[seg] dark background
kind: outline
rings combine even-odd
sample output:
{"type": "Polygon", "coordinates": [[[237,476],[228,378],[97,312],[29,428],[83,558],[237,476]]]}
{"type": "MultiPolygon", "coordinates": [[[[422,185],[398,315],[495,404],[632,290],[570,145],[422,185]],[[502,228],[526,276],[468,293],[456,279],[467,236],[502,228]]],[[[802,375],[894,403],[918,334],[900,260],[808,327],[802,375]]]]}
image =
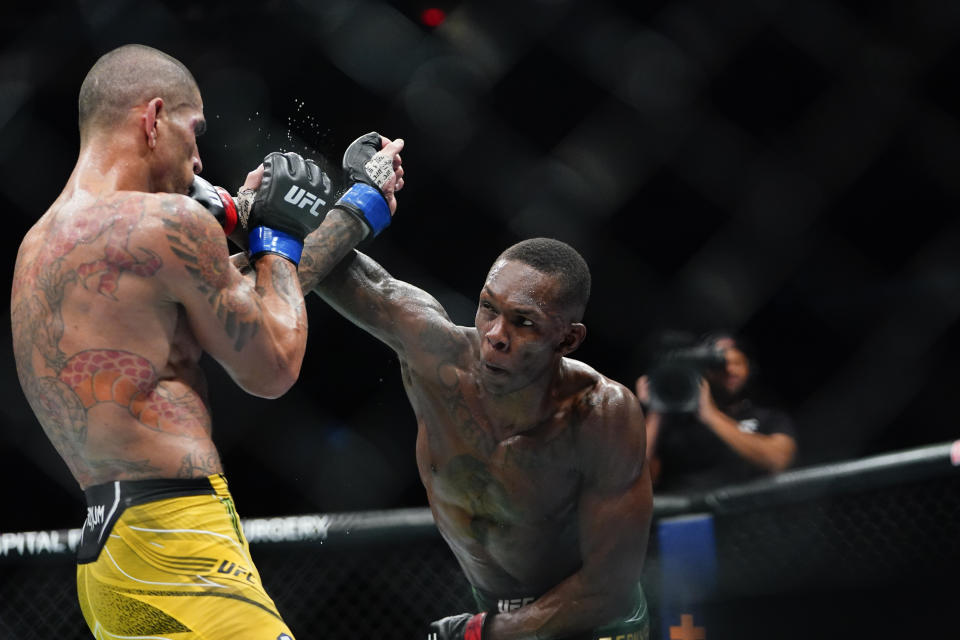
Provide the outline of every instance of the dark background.
{"type": "MultiPolygon", "coordinates": [[[[557,0],[438,2],[448,19],[435,29],[419,21],[427,2],[269,1],[257,5],[110,0],[28,4],[0,9],[0,202],[6,222],[2,268],[9,282],[19,240],[60,191],[77,159],[76,98],[83,76],[99,55],[128,41],[153,45],[184,61],[200,83],[209,129],[200,142],[205,177],[234,191],[268,151],[279,149],[330,158],[335,168],[348,141],[372,129],[408,141],[403,154],[407,180],[395,222],[368,251],[395,275],[431,291],[460,324],[472,324],[475,299],[491,261],[510,243],[541,234],[576,245],[593,268],[594,289],[587,315],[588,339],[576,356],[629,387],[646,366],[649,339],[663,329],[738,331],[754,345],[759,364],[756,392],[791,412],[800,431],[800,466],[954,439],[960,304],[958,181],[960,138],[960,3],[925,0],[903,3],[855,1],[671,0],[652,2],[557,0]]],[[[363,510],[426,504],[414,463],[415,420],[403,393],[393,353],[311,298],[309,350],[300,381],[284,398],[272,402],[246,396],[209,360],[215,435],[242,516],[363,510]]],[[[2,341],[0,440],[0,531],[80,526],[84,511],[80,492],[40,430],[18,386],[9,337],[2,341]]]]}

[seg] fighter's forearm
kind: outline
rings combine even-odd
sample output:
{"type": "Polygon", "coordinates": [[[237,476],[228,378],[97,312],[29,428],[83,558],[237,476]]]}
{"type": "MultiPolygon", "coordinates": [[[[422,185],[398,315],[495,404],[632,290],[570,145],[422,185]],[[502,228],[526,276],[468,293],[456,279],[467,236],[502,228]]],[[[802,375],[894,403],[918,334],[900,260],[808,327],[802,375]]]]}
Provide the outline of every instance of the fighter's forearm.
{"type": "Polygon", "coordinates": [[[589,585],[582,572],[578,572],[569,577],[532,603],[514,612],[491,614],[483,631],[483,640],[528,640],[544,638],[561,638],[579,634],[627,617],[635,600],[636,582],[617,589],[610,589],[610,585],[589,585]]]}
{"type": "Polygon", "coordinates": [[[307,327],[307,321],[302,293],[297,282],[295,266],[283,258],[274,255],[260,257],[254,277],[254,295],[249,300],[251,308],[259,309],[259,320],[257,328],[250,332],[248,360],[260,363],[257,367],[227,367],[241,387],[253,394],[265,397],[276,397],[285,393],[298,377],[305,350],[307,327]]]}
{"type": "Polygon", "coordinates": [[[364,225],[354,217],[340,209],[334,209],[329,212],[321,225],[306,237],[298,270],[302,291],[307,292],[315,288],[346,255],[362,240],[365,229],[364,225]]]}

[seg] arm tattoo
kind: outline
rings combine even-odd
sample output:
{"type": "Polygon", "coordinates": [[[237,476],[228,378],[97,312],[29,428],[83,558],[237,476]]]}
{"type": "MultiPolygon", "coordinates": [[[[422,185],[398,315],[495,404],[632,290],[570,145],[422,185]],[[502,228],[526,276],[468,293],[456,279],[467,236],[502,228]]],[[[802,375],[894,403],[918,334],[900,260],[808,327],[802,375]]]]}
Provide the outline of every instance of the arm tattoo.
{"type": "Polygon", "coordinates": [[[302,291],[310,291],[329,273],[338,262],[357,245],[362,238],[363,228],[361,223],[348,214],[338,210],[334,210],[329,213],[321,226],[306,238],[298,270],[302,291]]]}
{"type": "Polygon", "coordinates": [[[206,295],[209,303],[222,323],[227,334],[234,342],[234,350],[241,351],[249,339],[258,333],[262,315],[262,308],[258,299],[247,294],[250,289],[243,286],[233,289],[229,288],[231,267],[227,255],[223,236],[210,225],[201,224],[196,214],[175,206],[165,207],[167,215],[162,219],[172,251],[181,260],[200,292],[206,295]]]}
{"type": "Polygon", "coordinates": [[[302,293],[296,289],[295,280],[296,275],[291,266],[283,261],[275,260],[271,266],[271,282],[274,289],[277,293],[292,309],[299,314],[304,306],[304,301],[302,293]]]}

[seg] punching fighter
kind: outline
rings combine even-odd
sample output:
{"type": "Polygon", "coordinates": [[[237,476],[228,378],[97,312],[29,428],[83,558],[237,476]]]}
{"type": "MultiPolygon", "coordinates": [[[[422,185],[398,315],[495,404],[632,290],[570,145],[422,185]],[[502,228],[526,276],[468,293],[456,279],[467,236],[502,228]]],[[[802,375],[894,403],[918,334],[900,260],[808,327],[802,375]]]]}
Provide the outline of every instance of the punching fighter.
{"type": "Polygon", "coordinates": [[[95,638],[154,637],[177,639],[291,638],[292,634],[263,587],[250,555],[211,435],[211,420],[199,358],[208,352],[244,391],[270,399],[282,395],[298,379],[308,329],[303,295],[369,231],[385,227],[396,207],[394,192],[403,185],[398,153],[403,141],[375,147],[362,138],[347,151],[353,167],[348,190],[324,219],[310,201],[332,206],[331,180],[313,163],[295,154],[272,153],[245,181],[241,209],[253,270],[247,278],[231,263],[221,222],[234,221],[233,200],[197,177],[202,167],[196,139],[205,129],[202,99],[194,78],[181,62],[148,46],[126,45],[104,55],[90,68],[79,94],[80,152],[63,192],[25,235],[17,257],[11,301],[14,348],[20,383],[39,423],[85,493],[89,508],[78,553],[77,588],[82,613],[95,638]]]}
{"type": "Polygon", "coordinates": [[[433,296],[392,276],[368,256],[354,251],[314,290],[344,316],[392,348],[399,357],[403,382],[418,422],[416,461],[436,523],[472,586],[479,613],[461,613],[433,622],[426,631],[428,640],[498,640],[568,638],[614,638],[638,640],[649,636],[648,612],[640,581],[653,507],[650,478],[645,462],[645,431],[641,406],[629,390],[569,356],[583,341],[587,331],[582,321],[590,290],[590,273],[584,260],[569,244],[537,237],[509,247],[493,262],[481,291],[474,327],[456,326],[433,296]]]}

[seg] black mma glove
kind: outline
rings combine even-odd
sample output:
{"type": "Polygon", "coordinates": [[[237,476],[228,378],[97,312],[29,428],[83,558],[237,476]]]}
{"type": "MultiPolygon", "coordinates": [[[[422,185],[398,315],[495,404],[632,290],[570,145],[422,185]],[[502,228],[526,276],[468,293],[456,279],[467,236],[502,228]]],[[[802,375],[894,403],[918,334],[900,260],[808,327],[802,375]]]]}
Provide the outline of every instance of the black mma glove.
{"type": "Polygon", "coordinates": [[[486,611],[475,615],[467,613],[448,617],[432,622],[429,626],[426,640],[482,640],[483,627],[488,615],[486,611]]]}
{"type": "Polygon", "coordinates": [[[233,199],[228,192],[204,179],[199,176],[195,175],[192,183],[188,191],[188,196],[200,203],[215,217],[222,227],[226,236],[232,233],[238,224],[238,215],[236,206],[233,199]]]}
{"type": "Polygon", "coordinates": [[[392,157],[384,154],[377,155],[382,147],[381,136],[374,131],[355,139],[346,149],[343,159],[343,167],[346,181],[352,184],[337,201],[336,206],[350,213],[366,226],[365,240],[371,240],[390,224],[391,218],[389,207],[381,191],[382,187],[393,174],[392,157]]]}
{"type": "Polygon", "coordinates": [[[262,181],[255,195],[247,224],[249,231],[249,251],[252,260],[266,253],[274,253],[298,264],[302,251],[304,238],[320,225],[329,209],[332,197],[330,180],[314,162],[292,152],[283,153],[274,152],[267,155],[263,162],[264,170],[262,181]]]}

